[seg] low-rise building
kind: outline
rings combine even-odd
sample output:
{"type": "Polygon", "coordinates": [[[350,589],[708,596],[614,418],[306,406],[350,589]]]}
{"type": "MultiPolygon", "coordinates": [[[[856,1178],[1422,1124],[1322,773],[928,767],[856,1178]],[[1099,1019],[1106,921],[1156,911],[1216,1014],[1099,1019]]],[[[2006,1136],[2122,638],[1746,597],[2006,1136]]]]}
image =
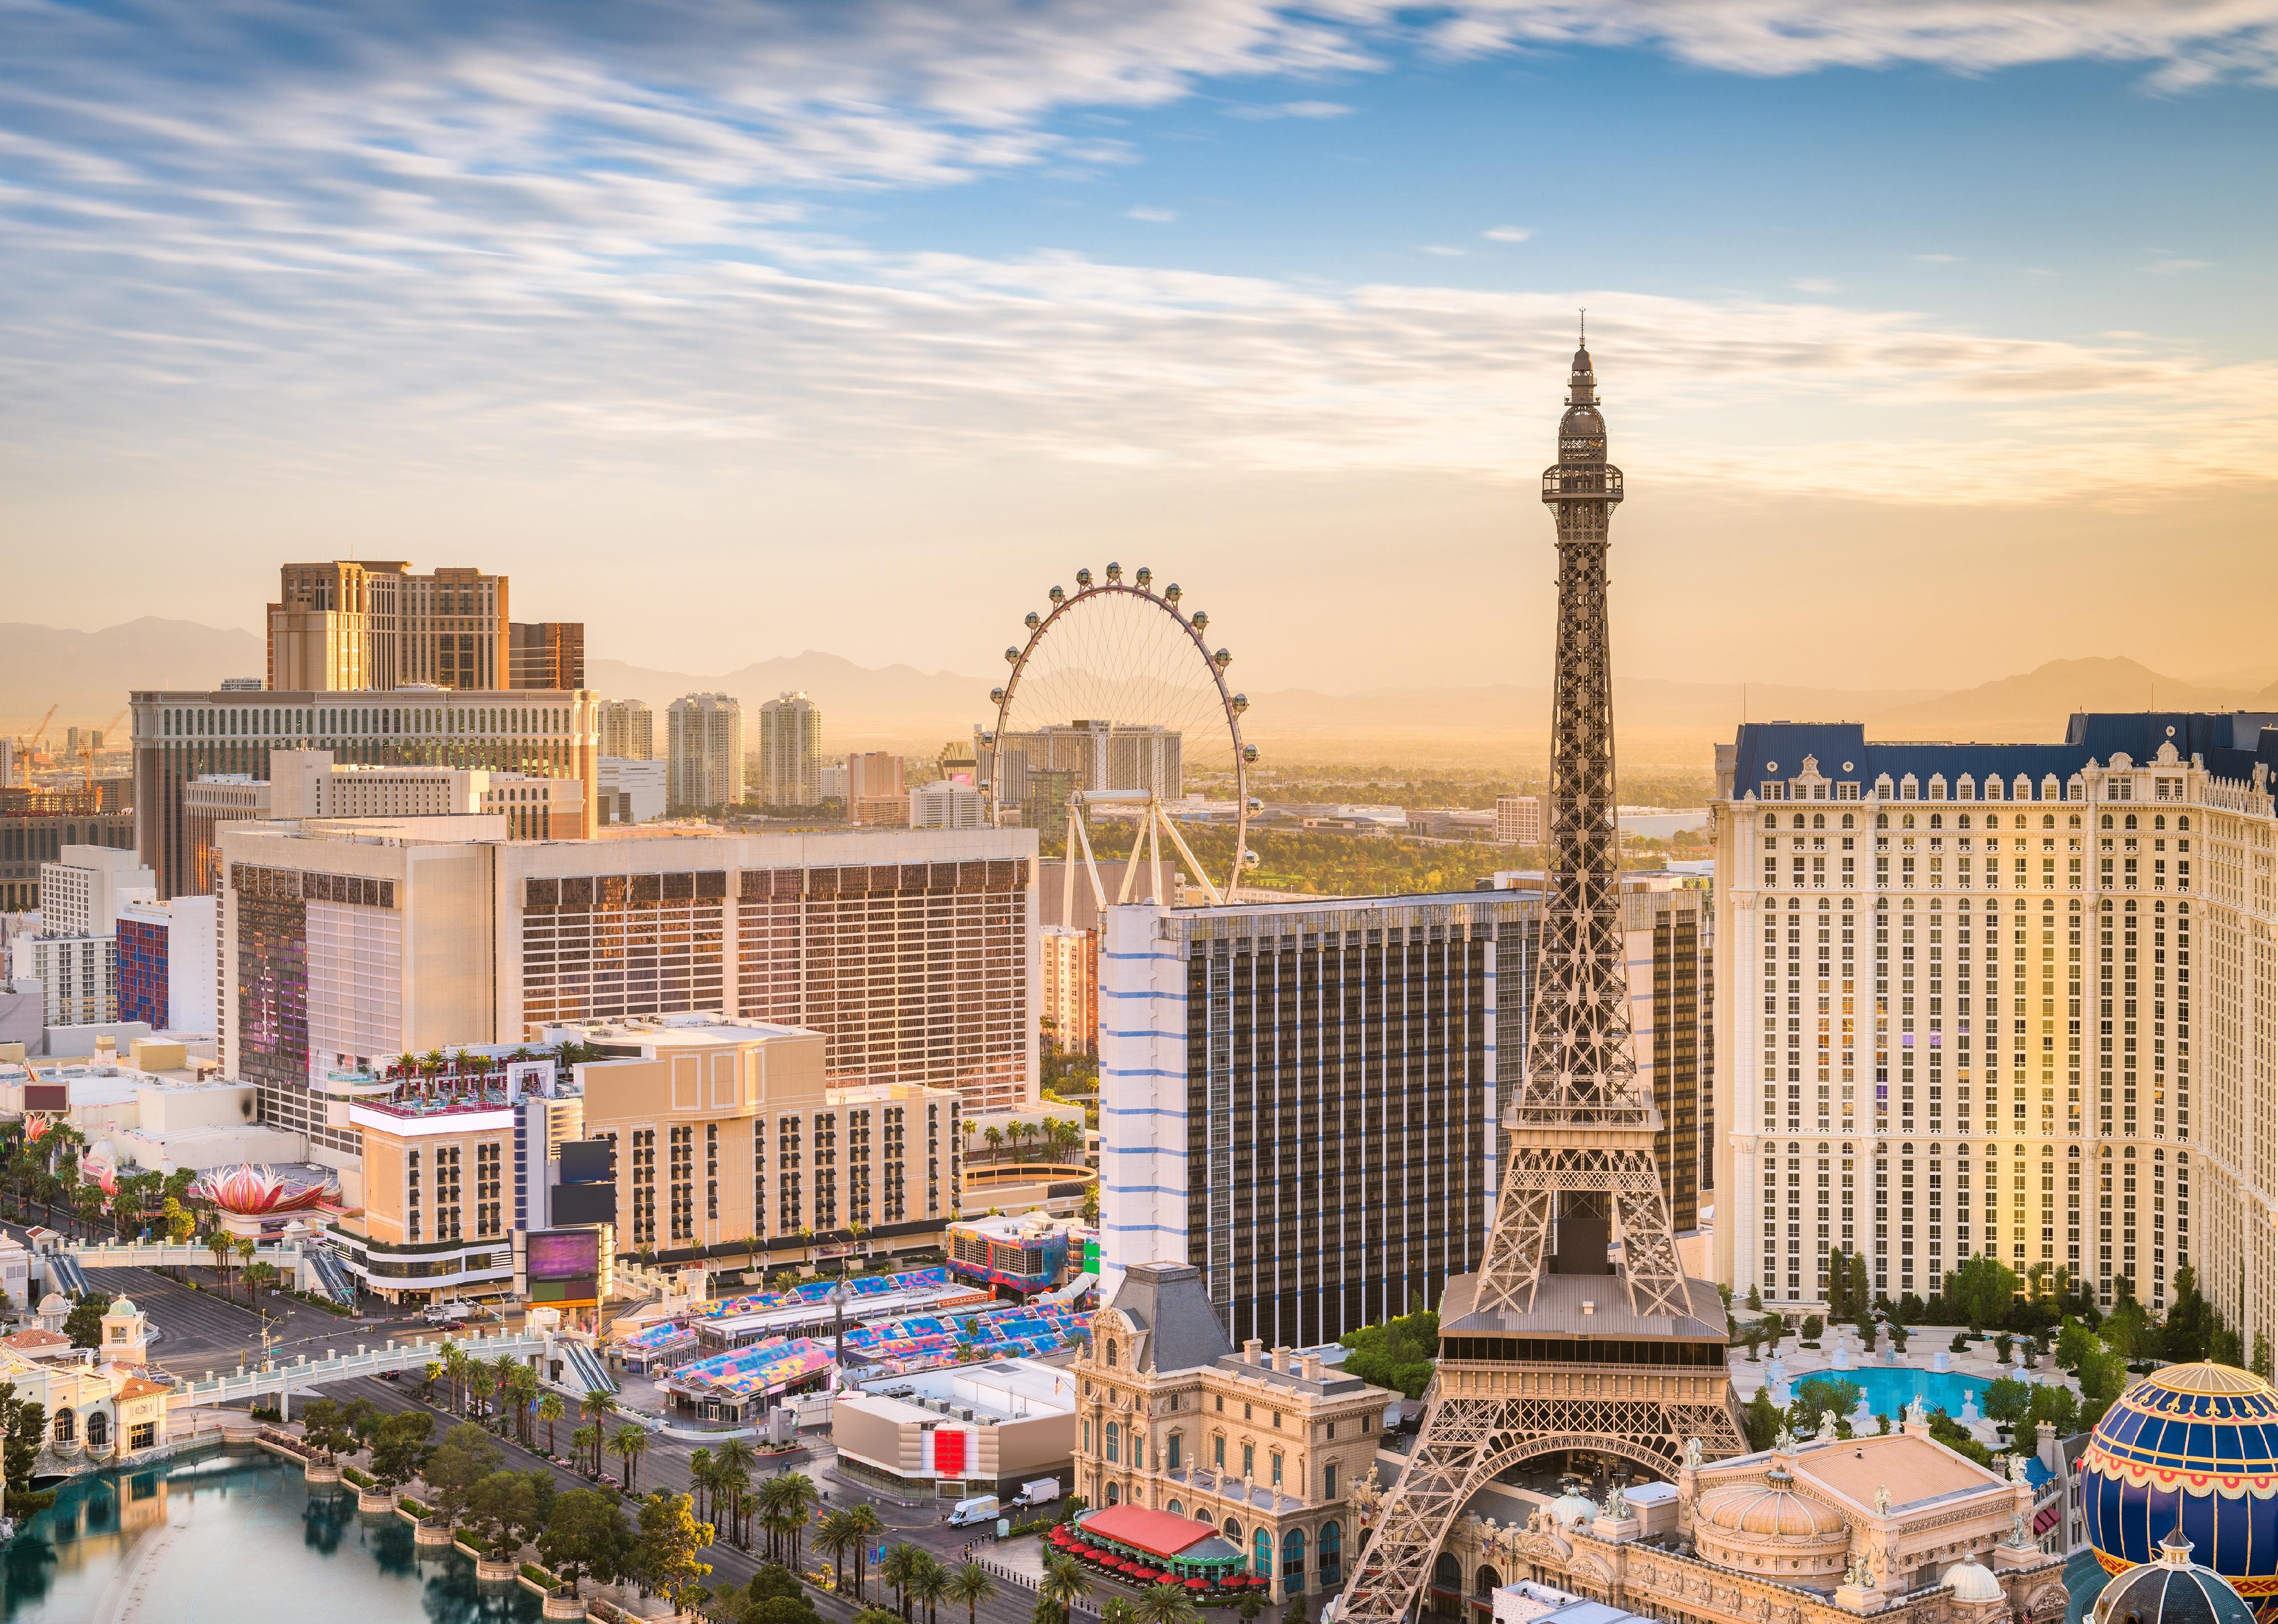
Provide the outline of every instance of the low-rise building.
{"type": "Polygon", "coordinates": [[[971,783],[943,779],[908,791],[908,822],[911,827],[925,829],[976,829],[984,826],[982,795],[971,783]]]}
{"type": "Polygon", "coordinates": [[[615,826],[645,823],[664,817],[668,807],[669,764],[657,759],[603,757],[600,761],[600,822],[615,826]]]}
{"type": "Polygon", "coordinates": [[[1133,1505],[1214,1524],[1232,1545],[1251,1555],[1253,1572],[1273,1577],[1274,1598],[1340,1587],[1358,1540],[1351,1490],[1372,1467],[1387,1407],[1399,1398],[1325,1362],[1319,1353],[1265,1348],[1254,1338],[1235,1353],[1196,1267],[1150,1262],[1128,1266],[1112,1299],[1093,1321],[1089,1345],[1071,1367],[1079,1383],[1074,1490],[1092,1506],[1133,1505]]]}
{"type": "Polygon", "coordinates": [[[869,1381],[838,1394],[833,1405],[832,1437],[841,1474],[895,1493],[928,1495],[943,1501],[990,1494],[1009,1499],[1023,1483],[1049,1475],[1066,1481],[1072,1466],[1078,1381],[1071,1371],[1029,1359],[1005,1358],[869,1381]]]}
{"type": "Polygon", "coordinates": [[[1092,1231],[1078,1223],[1035,1210],[1020,1216],[1002,1215],[955,1221],[947,1226],[943,1247],[949,1269],[959,1277],[1025,1297],[1060,1287],[1082,1270],[1092,1231]]]}

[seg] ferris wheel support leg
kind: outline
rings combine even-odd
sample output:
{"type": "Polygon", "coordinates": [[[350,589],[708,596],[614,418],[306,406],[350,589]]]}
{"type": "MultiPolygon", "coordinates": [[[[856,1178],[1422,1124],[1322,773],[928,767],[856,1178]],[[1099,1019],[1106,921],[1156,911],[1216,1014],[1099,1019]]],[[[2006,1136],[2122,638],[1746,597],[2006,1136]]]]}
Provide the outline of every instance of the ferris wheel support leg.
{"type": "Polygon", "coordinates": [[[1143,858],[1144,840],[1149,829],[1143,823],[1135,830],[1134,842],[1130,855],[1124,866],[1124,871],[1117,898],[1118,906],[1129,903],[1143,858]]]}
{"type": "Polygon", "coordinates": [[[1076,810],[1072,806],[1069,812],[1067,836],[1064,845],[1061,923],[1062,927],[1072,927],[1075,888],[1078,816],[1076,810]]]}
{"type": "Polygon", "coordinates": [[[1159,905],[1167,902],[1164,889],[1162,872],[1160,827],[1165,820],[1159,804],[1150,797],[1147,829],[1149,849],[1150,898],[1159,905]]]}
{"type": "Polygon", "coordinates": [[[1162,827],[1176,850],[1190,867],[1212,905],[1223,905],[1224,899],[1210,878],[1208,873],[1181,835],[1175,822],[1166,817],[1162,827]]]}
{"type": "Polygon", "coordinates": [[[1104,914],[1107,903],[1105,890],[1100,880],[1097,860],[1089,839],[1088,827],[1079,814],[1072,811],[1072,823],[1081,842],[1087,876],[1094,896],[1096,907],[1104,914]]]}

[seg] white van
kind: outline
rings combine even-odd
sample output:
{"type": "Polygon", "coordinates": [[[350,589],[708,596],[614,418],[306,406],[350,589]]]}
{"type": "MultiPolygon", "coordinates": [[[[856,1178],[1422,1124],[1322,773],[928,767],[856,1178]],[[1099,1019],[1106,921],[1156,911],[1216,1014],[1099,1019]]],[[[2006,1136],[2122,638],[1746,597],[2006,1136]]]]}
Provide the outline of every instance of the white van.
{"type": "Polygon", "coordinates": [[[985,1523],[997,1518],[999,1511],[999,1498],[994,1495],[972,1498],[957,1502],[946,1520],[950,1526],[958,1527],[985,1523]]]}
{"type": "Polygon", "coordinates": [[[1057,1476],[1048,1476],[1024,1483],[1012,1502],[1017,1507],[1033,1507],[1059,1500],[1062,1494],[1057,1476]]]}

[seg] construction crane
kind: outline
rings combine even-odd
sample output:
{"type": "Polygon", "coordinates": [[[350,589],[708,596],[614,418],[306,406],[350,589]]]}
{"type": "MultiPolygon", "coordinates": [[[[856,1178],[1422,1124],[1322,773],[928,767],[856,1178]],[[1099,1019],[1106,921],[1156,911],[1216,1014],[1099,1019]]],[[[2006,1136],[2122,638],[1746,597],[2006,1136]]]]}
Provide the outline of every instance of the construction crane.
{"type": "Polygon", "coordinates": [[[93,784],[93,761],[95,751],[101,743],[110,736],[126,714],[126,709],[123,707],[99,730],[83,733],[81,751],[83,770],[83,782],[86,787],[91,788],[93,784]]]}
{"type": "Polygon", "coordinates": [[[27,783],[30,782],[34,753],[59,705],[51,704],[37,728],[27,733],[15,736],[16,753],[22,758],[21,766],[27,783]]]}

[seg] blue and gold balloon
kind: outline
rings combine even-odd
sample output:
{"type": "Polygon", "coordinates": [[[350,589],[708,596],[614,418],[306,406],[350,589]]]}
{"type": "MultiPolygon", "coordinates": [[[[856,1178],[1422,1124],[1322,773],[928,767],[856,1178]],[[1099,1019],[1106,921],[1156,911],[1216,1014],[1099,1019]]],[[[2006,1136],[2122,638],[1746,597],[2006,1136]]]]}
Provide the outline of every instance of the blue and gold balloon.
{"type": "Polygon", "coordinates": [[[2201,1362],[2166,1367],[2139,1380],[2118,1399],[2097,1426],[2078,1465],[2084,1525],[2101,1565],[2113,1574],[2159,1560],[2161,1542],[2175,1529],[2192,1543],[2191,1559],[2228,1579],[2265,1624],[2278,1624],[2278,1392],[2259,1377],[2233,1367],[2201,1362]]]}

